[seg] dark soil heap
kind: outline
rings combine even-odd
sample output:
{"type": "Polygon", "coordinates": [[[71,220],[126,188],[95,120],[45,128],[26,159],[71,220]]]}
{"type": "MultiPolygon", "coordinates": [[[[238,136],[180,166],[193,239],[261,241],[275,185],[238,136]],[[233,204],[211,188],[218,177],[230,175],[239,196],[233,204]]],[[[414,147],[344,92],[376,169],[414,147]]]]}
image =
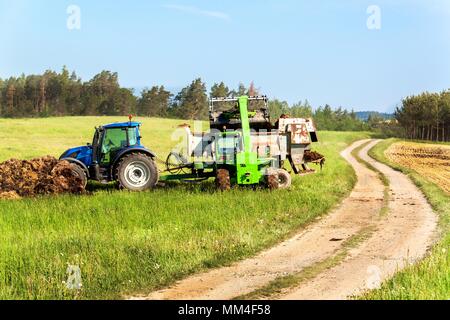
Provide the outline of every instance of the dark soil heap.
{"type": "Polygon", "coordinates": [[[320,165],[321,170],[322,170],[325,163],[325,156],[321,155],[320,153],[308,150],[306,150],[304,156],[304,161],[307,163],[314,163],[320,165]]]}
{"type": "Polygon", "coordinates": [[[82,181],[72,170],[72,164],[66,161],[59,161],[53,157],[48,156],[41,158],[35,159],[28,161],[13,159],[0,163],[0,199],[17,199],[23,197],[29,197],[39,195],[43,195],[69,193],[81,193],[85,190],[82,181]]]}
{"type": "Polygon", "coordinates": [[[322,155],[316,152],[307,150],[306,152],[305,150],[304,158],[305,162],[318,162],[322,161],[325,157],[322,155]]]}

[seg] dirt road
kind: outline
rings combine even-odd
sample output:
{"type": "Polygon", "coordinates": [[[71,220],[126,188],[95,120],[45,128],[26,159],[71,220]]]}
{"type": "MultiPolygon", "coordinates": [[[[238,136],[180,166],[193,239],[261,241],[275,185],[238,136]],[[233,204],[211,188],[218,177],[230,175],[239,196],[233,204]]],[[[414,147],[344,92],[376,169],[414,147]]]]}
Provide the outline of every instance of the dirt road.
{"type": "Polygon", "coordinates": [[[385,187],[381,181],[378,174],[357,161],[350,153],[370,140],[358,141],[342,152],[342,156],[355,168],[358,181],[350,196],[326,217],[307,228],[294,237],[252,258],[229,266],[193,276],[179,282],[170,288],[152,293],[148,296],[133,297],[130,299],[212,299],[227,300],[251,293],[284,276],[299,274],[307,268],[311,270],[328,259],[339,256],[343,257],[335,266],[320,272],[312,278],[296,286],[290,286],[270,298],[278,299],[345,299],[375,286],[406,264],[421,258],[432,243],[437,223],[437,218],[422,194],[407,177],[368,157],[366,152],[378,141],[373,141],[360,152],[360,157],[385,174],[390,181],[389,200],[389,212],[381,216],[382,209],[385,204],[385,187]],[[351,248],[347,245],[356,239],[360,239],[351,248]]]}

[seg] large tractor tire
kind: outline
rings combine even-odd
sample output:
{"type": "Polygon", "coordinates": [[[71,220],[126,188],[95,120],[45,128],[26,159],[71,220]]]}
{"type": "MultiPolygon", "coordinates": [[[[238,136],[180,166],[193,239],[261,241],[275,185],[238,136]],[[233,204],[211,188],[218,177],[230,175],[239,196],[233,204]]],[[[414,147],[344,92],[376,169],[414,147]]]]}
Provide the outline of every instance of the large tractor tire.
{"type": "Polygon", "coordinates": [[[227,191],[231,190],[231,183],[230,174],[228,170],[224,169],[219,169],[217,170],[216,179],[216,187],[221,191],[227,191]]]}
{"type": "Polygon", "coordinates": [[[276,171],[278,175],[279,189],[288,189],[291,187],[292,183],[292,176],[286,170],[282,169],[279,169],[276,171]]]}
{"type": "Polygon", "coordinates": [[[116,174],[119,184],[119,188],[137,192],[148,190],[154,188],[158,182],[159,176],[157,168],[152,158],[143,154],[134,154],[136,153],[125,156],[121,159],[116,169],[116,174]]]}
{"type": "Polygon", "coordinates": [[[85,188],[87,186],[88,180],[86,173],[82,167],[76,164],[72,164],[72,171],[75,176],[80,178],[82,182],[82,186],[85,188]]]}

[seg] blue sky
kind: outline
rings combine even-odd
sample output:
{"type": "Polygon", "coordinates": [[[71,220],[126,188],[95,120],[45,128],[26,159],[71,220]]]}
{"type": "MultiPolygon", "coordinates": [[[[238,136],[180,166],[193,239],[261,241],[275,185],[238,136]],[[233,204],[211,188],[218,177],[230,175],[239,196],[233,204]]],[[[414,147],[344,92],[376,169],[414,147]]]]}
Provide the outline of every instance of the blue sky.
{"type": "Polygon", "coordinates": [[[0,0],[0,77],[43,72],[46,68],[59,70],[65,65],[86,80],[103,69],[118,71],[122,86],[138,88],[160,84],[173,88],[183,87],[197,77],[201,77],[210,85],[217,81],[225,81],[229,86],[236,87],[240,81],[248,84],[252,81],[267,95],[292,102],[307,99],[315,106],[327,104],[362,110],[390,111],[404,96],[427,90],[438,91],[450,88],[450,1],[446,0],[303,0],[221,0],[126,1],[86,0],[0,0]],[[66,23],[69,16],[66,11],[69,5],[77,5],[81,10],[81,30],[69,30],[66,23]],[[368,30],[366,23],[369,16],[366,8],[375,4],[381,9],[381,30],[368,30]]]}

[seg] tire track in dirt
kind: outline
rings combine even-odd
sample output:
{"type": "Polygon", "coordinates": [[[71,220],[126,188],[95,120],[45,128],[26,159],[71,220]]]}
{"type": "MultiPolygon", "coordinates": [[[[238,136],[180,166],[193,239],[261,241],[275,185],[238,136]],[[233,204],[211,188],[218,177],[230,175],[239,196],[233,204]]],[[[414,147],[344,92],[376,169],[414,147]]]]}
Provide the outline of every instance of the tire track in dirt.
{"type": "Polygon", "coordinates": [[[360,152],[360,157],[385,175],[390,183],[389,213],[377,223],[377,229],[368,240],[350,251],[345,260],[338,265],[322,273],[314,279],[285,294],[280,298],[289,300],[308,299],[346,299],[360,294],[369,289],[375,288],[383,281],[391,277],[402,268],[423,258],[429,248],[435,240],[435,231],[437,227],[437,217],[421,192],[410,180],[407,176],[369,157],[366,153],[380,141],[373,141],[360,152]]]}
{"type": "MultiPolygon", "coordinates": [[[[358,162],[350,153],[354,150],[371,140],[361,140],[346,149],[341,154],[354,168],[358,179],[355,187],[350,196],[343,201],[340,206],[319,221],[307,227],[297,235],[268,250],[261,253],[253,258],[238,262],[230,266],[212,270],[208,272],[191,276],[177,283],[170,288],[154,292],[146,296],[129,297],[129,299],[166,299],[173,300],[180,299],[184,300],[209,299],[227,300],[250,293],[266,285],[277,278],[299,272],[335,255],[343,248],[343,243],[356,235],[360,232],[379,223],[380,217],[380,211],[383,206],[384,187],[377,174],[358,162]]],[[[350,273],[346,276],[352,277],[350,273]]]]}

